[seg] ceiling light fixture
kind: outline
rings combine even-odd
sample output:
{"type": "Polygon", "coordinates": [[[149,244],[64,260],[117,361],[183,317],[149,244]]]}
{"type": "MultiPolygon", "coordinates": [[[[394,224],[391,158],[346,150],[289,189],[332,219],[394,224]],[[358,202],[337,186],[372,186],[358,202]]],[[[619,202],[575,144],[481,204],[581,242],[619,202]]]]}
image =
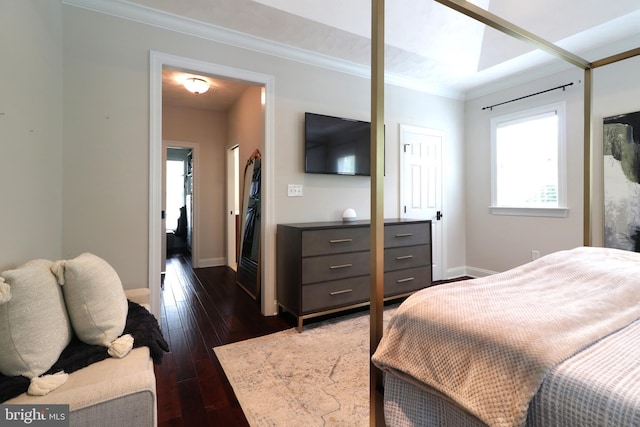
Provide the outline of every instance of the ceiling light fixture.
{"type": "Polygon", "coordinates": [[[195,77],[188,77],[183,83],[185,88],[189,91],[197,95],[207,92],[209,88],[209,83],[205,80],[201,78],[195,77]]]}

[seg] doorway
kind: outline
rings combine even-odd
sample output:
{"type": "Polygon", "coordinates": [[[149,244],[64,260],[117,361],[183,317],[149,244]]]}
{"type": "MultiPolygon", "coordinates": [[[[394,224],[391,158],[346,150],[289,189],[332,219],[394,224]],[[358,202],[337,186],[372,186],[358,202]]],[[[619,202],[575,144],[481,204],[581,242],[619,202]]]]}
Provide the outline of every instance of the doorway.
{"type": "Polygon", "coordinates": [[[264,207],[262,214],[263,227],[261,231],[263,246],[261,257],[261,275],[262,291],[260,300],[261,312],[265,315],[275,315],[278,311],[275,288],[275,229],[273,209],[273,192],[268,183],[273,182],[273,162],[270,155],[273,151],[275,137],[274,132],[273,97],[274,77],[249,71],[162,53],[150,51],[150,143],[149,228],[149,285],[151,297],[151,311],[157,316],[159,316],[161,292],[162,245],[161,241],[162,231],[162,143],[162,67],[185,69],[238,81],[242,81],[262,86],[264,91],[264,141],[261,150],[265,158],[262,166],[265,184],[263,193],[264,207]]]}
{"type": "Polygon", "coordinates": [[[195,185],[194,151],[193,147],[181,147],[168,143],[164,151],[166,156],[165,166],[164,193],[166,256],[181,254],[188,255],[187,260],[198,259],[197,256],[192,256],[195,248],[194,240],[197,235],[196,223],[194,219],[196,210],[194,197],[196,193],[194,189],[195,185]]]}

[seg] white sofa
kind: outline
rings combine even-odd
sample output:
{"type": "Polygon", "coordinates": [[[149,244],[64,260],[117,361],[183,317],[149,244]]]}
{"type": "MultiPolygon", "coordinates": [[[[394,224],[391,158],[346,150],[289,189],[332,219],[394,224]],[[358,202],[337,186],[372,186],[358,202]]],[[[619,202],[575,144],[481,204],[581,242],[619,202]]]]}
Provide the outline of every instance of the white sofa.
{"type": "MultiPolygon", "coordinates": [[[[44,396],[30,396],[24,393],[3,403],[8,404],[68,404],[70,412],[70,427],[153,427],[157,425],[157,413],[156,384],[152,359],[148,347],[139,347],[134,349],[123,359],[108,358],[71,373],[65,383],[55,390],[44,396]]],[[[149,289],[135,289],[125,291],[127,299],[149,308],[149,289]]]]}

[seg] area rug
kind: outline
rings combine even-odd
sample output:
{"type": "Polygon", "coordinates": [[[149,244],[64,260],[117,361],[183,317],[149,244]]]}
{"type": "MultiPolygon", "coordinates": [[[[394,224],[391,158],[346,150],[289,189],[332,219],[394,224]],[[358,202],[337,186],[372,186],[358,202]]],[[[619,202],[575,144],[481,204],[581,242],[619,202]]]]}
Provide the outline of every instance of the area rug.
{"type": "MultiPolygon", "coordinates": [[[[247,419],[251,427],[276,426],[306,426],[364,426],[369,426],[369,311],[362,313],[348,315],[315,324],[305,325],[302,334],[292,329],[261,337],[213,348],[230,382],[247,419]]],[[[397,306],[385,308],[383,320],[386,325],[397,306]]]]}

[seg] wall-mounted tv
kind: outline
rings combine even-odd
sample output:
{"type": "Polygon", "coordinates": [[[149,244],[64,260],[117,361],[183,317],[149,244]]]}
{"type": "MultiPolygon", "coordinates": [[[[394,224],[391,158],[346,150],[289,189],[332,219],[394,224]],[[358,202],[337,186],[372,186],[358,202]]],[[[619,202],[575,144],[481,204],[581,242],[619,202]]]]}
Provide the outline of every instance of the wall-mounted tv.
{"type": "Polygon", "coordinates": [[[305,173],[326,174],[355,175],[370,176],[370,138],[371,126],[369,122],[312,113],[306,112],[305,117],[305,173]]]}

